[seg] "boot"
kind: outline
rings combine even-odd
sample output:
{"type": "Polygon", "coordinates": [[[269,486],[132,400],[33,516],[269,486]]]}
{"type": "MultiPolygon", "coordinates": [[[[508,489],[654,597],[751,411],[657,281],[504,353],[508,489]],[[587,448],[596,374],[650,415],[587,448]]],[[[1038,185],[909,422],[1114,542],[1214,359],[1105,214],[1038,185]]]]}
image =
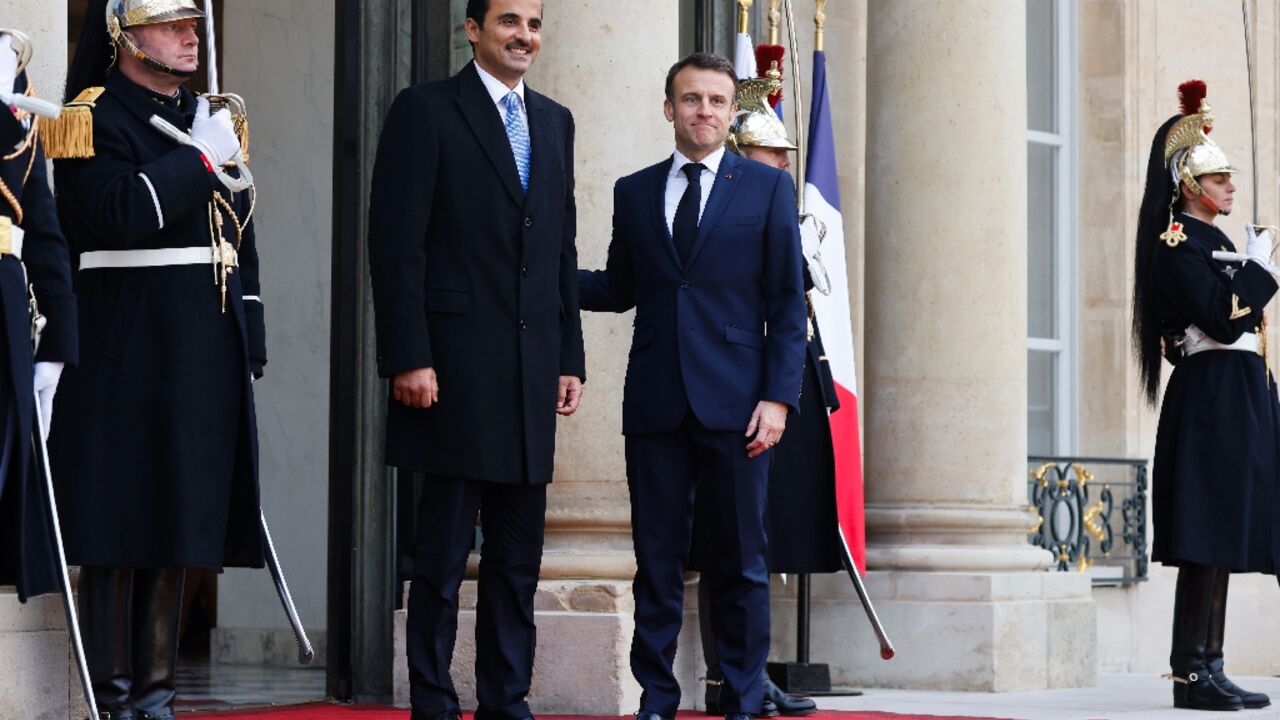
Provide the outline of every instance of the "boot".
{"type": "Polygon", "coordinates": [[[812,699],[798,695],[785,693],[773,682],[766,672],[763,676],[765,703],[772,702],[780,715],[791,717],[812,715],[818,710],[816,704],[812,699]]]}
{"type": "Polygon", "coordinates": [[[99,715],[112,720],[137,720],[130,700],[132,686],[131,637],[132,569],[85,566],[80,571],[78,588],[80,619],[84,648],[99,715]]]}
{"type": "Polygon", "coordinates": [[[1215,579],[1212,601],[1212,623],[1209,630],[1206,648],[1206,659],[1211,678],[1220,688],[1240,698],[1245,709],[1263,708],[1270,705],[1270,698],[1266,694],[1247,691],[1237,686],[1225,675],[1223,650],[1225,627],[1226,605],[1230,573],[1224,570],[1219,570],[1215,579]]]}
{"type": "Polygon", "coordinates": [[[133,667],[134,671],[133,704],[139,714],[139,720],[174,720],[175,680],[182,593],[185,572],[181,567],[160,569],[139,569],[135,571],[134,590],[135,596],[133,646],[133,667]]]}
{"type": "Polygon", "coordinates": [[[1177,579],[1170,663],[1172,671],[1174,708],[1221,711],[1243,709],[1243,704],[1240,698],[1217,685],[1211,676],[1206,655],[1210,629],[1213,624],[1213,599],[1217,574],[1222,571],[1207,566],[1187,564],[1180,567],[1177,579]]]}

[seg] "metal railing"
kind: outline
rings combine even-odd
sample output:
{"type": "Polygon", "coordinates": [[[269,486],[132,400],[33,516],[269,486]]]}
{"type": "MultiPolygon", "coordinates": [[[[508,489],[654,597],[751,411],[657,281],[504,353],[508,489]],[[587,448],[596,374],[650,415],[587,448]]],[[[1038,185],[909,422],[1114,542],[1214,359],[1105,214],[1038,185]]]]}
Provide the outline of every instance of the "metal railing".
{"type": "Polygon", "coordinates": [[[1147,505],[1148,473],[1146,460],[1111,458],[1033,456],[1029,458],[1028,500],[1040,517],[1040,522],[1028,537],[1030,543],[1055,554],[1057,570],[1090,573],[1094,586],[1127,585],[1147,580],[1148,575],[1147,538],[1147,505]]]}

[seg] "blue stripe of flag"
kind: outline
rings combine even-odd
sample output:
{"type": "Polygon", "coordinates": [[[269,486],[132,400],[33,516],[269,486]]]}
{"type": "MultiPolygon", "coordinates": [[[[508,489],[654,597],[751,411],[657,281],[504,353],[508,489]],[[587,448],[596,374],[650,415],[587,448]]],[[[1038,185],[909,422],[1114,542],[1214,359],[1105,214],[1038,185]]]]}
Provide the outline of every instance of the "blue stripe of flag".
{"type": "Polygon", "coordinates": [[[806,182],[815,186],[830,205],[839,211],[840,204],[836,155],[826,72],[826,59],[824,51],[815,51],[814,58],[812,92],[813,96],[810,116],[809,143],[806,171],[806,182]]]}

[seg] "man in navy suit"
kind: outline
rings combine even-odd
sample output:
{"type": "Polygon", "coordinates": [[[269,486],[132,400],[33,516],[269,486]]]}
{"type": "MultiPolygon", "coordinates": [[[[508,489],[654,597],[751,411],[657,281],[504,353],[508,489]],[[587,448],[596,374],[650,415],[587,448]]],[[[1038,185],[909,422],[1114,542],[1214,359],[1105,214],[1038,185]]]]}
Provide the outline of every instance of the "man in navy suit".
{"type": "Polygon", "coordinates": [[[624,393],[623,426],[637,570],[635,581],[635,631],[631,653],[632,672],[644,690],[638,720],[674,718],[681,693],[672,668],[683,611],[683,576],[689,553],[695,483],[721,511],[711,521],[717,649],[724,672],[721,706],[729,719],[748,718],[762,709],[761,678],[769,647],[769,604],[764,513],[770,457],[799,398],[804,365],[806,318],[794,184],[785,172],[725,153],[737,82],[732,63],[719,56],[696,53],[673,65],[666,79],[665,115],[675,128],[674,156],[615,183],[613,233],[605,271],[578,271],[582,309],[621,312],[636,308],[635,327],[624,393]]]}

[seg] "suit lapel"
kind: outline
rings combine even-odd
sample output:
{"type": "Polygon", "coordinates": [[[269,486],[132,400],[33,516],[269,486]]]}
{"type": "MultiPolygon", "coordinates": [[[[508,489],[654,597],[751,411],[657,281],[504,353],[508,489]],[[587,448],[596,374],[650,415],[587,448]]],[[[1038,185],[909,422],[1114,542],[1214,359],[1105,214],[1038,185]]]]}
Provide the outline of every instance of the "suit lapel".
{"type": "Polygon", "coordinates": [[[548,115],[545,111],[546,105],[544,98],[531,90],[526,85],[525,94],[525,102],[530,131],[531,153],[529,186],[527,196],[527,207],[534,207],[535,194],[541,194],[546,186],[548,169],[552,164],[545,156],[550,129],[548,125],[548,115]]]}
{"type": "Polygon", "coordinates": [[[706,241],[709,233],[730,202],[741,176],[746,170],[747,164],[739,161],[736,155],[726,151],[721,162],[706,205],[703,210],[687,266],[692,266],[706,241]]]}
{"type": "Polygon", "coordinates": [[[649,182],[650,192],[649,205],[651,209],[650,215],[655,224],[656,236],[663,245],[677,267],[683,267],[666,221],[666,187],[669,174],[674,160],[674,156],[654,167],[653,174],[649,182]]]}
{"type": "Polygon", "coordinates": [[[464,116],[507,191],[518,206],[525,207],[525,194],[521,188],[513,154],[497,108],[481,81],[472,61],[458,74],[459,84],[458,104],[464,116]]]}

